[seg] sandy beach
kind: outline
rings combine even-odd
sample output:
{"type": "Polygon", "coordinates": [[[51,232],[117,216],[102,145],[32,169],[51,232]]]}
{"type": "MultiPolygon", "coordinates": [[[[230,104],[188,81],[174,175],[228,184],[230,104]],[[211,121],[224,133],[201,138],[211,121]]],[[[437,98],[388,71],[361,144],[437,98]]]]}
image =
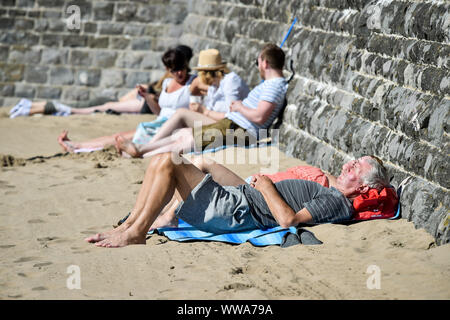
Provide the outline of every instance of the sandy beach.
{"type": "MultiPolygon", "coordinates": [[[[69,130],[69,137],[74,140],[81,140],[135,128],[137,122],[151,119],[141,115],[112,115],[96,114],[87,116],[7,118],[7,108],[2,108],[0,120],[0,152],[2,159],[0,178],[0,257],[0,299],[450,299],[450,245],[435,246],[432,236],[404,219],[369,221],[346,226],[328,224],[309,228],[324,244],[317,246],[298,245],[286,249],[278,246],[255,247],[248,243],[235,245],[213,242],[199,242],[179,243],[157,235],[151,236],[146,245],[139,245],[118,249],[99,248],[84,241],[85,237],[110,228],[133,207],[149,159],[120,159],[112,149],[85,154],[67,154],[62,152],[56,138],[63,129],[69,130]],[[67,284],[74,266],[79,270],[80,288],[70,289],[67,284]],[[369,288],[367,284],[375,269],[379,271],[379,288],[369,288]]],[[[258,171],[262,167],[248,162],[244,164],[225,164],[244,178],[258,171]]],[[[280,153],[279,170],[305,163],[280,153]]],[[[216,159],[224,155],[219,153],[216,159]]]]}

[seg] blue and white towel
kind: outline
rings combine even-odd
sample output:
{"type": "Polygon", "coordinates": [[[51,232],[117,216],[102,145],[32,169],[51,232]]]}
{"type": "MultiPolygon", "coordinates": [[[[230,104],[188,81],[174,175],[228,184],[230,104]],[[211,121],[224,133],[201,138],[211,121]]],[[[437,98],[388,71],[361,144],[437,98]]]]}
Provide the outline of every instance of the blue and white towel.
{"type": "MultiPolygon", "coordinates": [[[[249,241],[253,246],[281,245],[284,235],[288,233],[296,233],[296,228],[294,227],[287,228],[277,227],[263,230],[259,229],[245,231],[232,233],[220,234],[219,235],[202,231],[197,229],[191,225],[180,219],[179,220],[179,225],[175,228],[160,228],[156,230],[156,233],[165,236],[171,240],[182,242],[195,240],[224,242],[234,244],[239,244],[249,241]]],[[[149,235],[153,234],[154,230],[148,232],[149,235]]]]}

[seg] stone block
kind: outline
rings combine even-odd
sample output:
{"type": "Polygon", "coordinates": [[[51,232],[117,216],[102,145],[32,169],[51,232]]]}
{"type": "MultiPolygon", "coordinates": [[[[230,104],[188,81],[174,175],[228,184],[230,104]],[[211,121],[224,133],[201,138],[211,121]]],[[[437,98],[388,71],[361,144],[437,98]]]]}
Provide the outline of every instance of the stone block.
{"type": "Polygon", "coordinates": [[[88,37],[83,35],[64,35],[63,38],[63,46],[66,47],[84,47],[86,46],[88,37]]]}
{"type": "Polygon", "coordinates": [[[105,23],[100,23],[98,24],[99,34],[104,35],[121,35],[123,31],[124,27],[124,24],[120,23],[115,23],[103,22],[105,23]]]}
{"type": "Polygon", "coordinates": [[[65,67],[53,67],[50,72],[50,84],[55,85],[69,85],[73,84],[74,80],[74,75],[73,70],[65,67]]]}
{"type": "Polygon", "coordinates": [[[72,87],[64,88],[63,91],[62,99],[66,101],[85,101],[89,99],[89,90],[84,88],[80,88],[75,86],[70,86],[72,87]]]}
{"type": "Polygon", "coordinates": [[[136,38],[131,40],[131,46],[132,50],[150,50],[152,47],[152,39],[147,39],[140,37],[141,38],[136,38]]]}
{"type": "Polygon", "coordinates": [[[92,9],[93,11],[93,16],[94,20],[106,20],[111,21],[113,16],[114,8],[114,3],[107,2],[103,1],[99,1],[98,3],[97,1],[92,4],[94,4],[92,9]]]}
{"type": "Polygon", "coordinates": [[[41,37],[41,44],[48,47],[58,47],[62,41],[62,36],[57,34],[42,34],[41,37]]]}
{"type": "Polygon", "coordinates": [[[33,99],[35,96],[35,91],[36,91],[34,87],[26,84],[18,83],[15,86],[15,94],[17,97],[33,99]]]}
{"type": "Polygon", "coordinates": [[[93,55],[93,65],[100,68],[106,68],[113,67],[115,64],[117,57],[117,53],[112,51],[96,51],[93,55]]]}
{"type": "Polygon", "coordinates": [[[136,88],[134,87],[138,84],[144,83],[148,83],[150,79],[150,76],[148,72],[129,72],[126,77],[126,81],[125,83],[127,88],[136,88]]]}
{"type": "Polygon", "coordinates": [[[47,66],[42,66],[28,65],[26,66],[25,75],[25,79],[27,82],[36,83],[46,83],[47,81],[47,76],[48,70],[49,70],[47,66]]]}
{"type": "Polygon", "coordinates": [[[110,47],[113,49],[121,49],[119,50],[127,49],[129,45],[130,41],[129,39],[118,37],[111,37],[110,43],[110,47]]]}
{"type": "Polygon", "coordinates": [[[70,58],[69,61],[71,65],[78,66],[89,66],[92,64],[92,60],[91,55],[89,51],[73,50],[72,50],[70,54],[70,58]]]}
{"type": "Polygon", "coordinates": [[[37,98],[49,100],[55,99],[59,99],[61,96],[61,88],[56,87],[40,86],[42,87],[38,87],[36,97],[37,98]]]}
{"type": "Polygon", "coordinates": [[[41,59],[40,63],[44,65],[54,64],[58,65],[59,64],[66,64],[68,61],[68,51],[67,49],[63,49],[55,50],[51,48],[43,48],[42,50],[41,59]]]}
{"type": "Polygon", "coordinates": [[[2,97],[9,96],[14,96],[15,87],[14,84],[0,84],[0,96],[4,96],[2,97]]]}
{"type": "Polygon", "coordinates": [[[89,36],[87,46],[90,48],[108,48],[109,44],[109,37],[105,37],[89,36]]]}
{"type": "Polygon", "coordinates": [[[103,87],[115,87],[115,88],[124,86],[123,85],[125,80],[125,72],[119,70],[107,69],[103,69],[101,72],[101,80],[100,85],[103,87]]]}
{"type": "Polygon", "coordinates": [[[137,4],[133,3],[117,3],[116,8],[115,17],[116,21],[123,21],[127,22],[132,21],[136,14],[137,10],[137,4]]]}
{"type": "Polygon", "coordinates": [[[134,69],[138,69],[139,68],[142,61],[143,55],[143,53],[137,52],[127,51],[129,52],[124,52],[120,53],[116,61],[116,66],[120,68],[134,69]]]}
{"type": "Polygon", "coordinates": [[[80,69],[76,71],[75,80],[76,78],[75,83],[76,85],[89,86],[96,87],[98,86],[100,82],[101,72],[99,69],[80,69]]]}
{"type": "Polygon", "coordinates": [[[18,82],[22,80],[24,75],[24,65],[20,64],[8,64],[4,62],[0,62],[0,81],[5,82],[18,82]]]}

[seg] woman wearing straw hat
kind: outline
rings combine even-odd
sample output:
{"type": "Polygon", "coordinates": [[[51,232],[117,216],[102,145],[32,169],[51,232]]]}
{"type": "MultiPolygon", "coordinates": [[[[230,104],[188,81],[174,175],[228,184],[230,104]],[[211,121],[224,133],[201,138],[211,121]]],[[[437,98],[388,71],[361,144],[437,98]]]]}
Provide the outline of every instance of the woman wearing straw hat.
{"type": "Polygon", "coordinates": [[[193,139],[192,129],[197,122],[201,122],[202,125],[214,124],[223,119],[233,101],[241,100],[248,96],[249,89],[245,82],[234,72],[230,72],[217,49],[202,50],[199,55],[198,66],[193,68],[198,71],[198,76],[192,83],[190,87],[192,97],[189,111],[186,109],[180,109],[168,120],[164,124],[148,144],[139,145],[121,136],[116,136],[116,147],[119,153],[124,152],[133,157],[140,157],[145,154],[147,156],[168,151],[175,151],[179,152],[192,149],[193,139]],[[204,96],[203,103],[199,102],[195,102],[195,96],[204,96]],[[174,136],[171,135],[177,130],[174,136]]]}

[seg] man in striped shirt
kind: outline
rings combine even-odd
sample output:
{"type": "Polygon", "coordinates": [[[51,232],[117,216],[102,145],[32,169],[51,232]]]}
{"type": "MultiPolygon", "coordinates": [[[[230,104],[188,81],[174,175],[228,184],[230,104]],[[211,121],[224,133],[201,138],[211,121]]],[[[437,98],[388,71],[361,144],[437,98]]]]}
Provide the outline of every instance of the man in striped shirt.
{"type": "Polygon", "coordinates": [[[120,247],[132,244],[145,244],[147,232],[166,206],[170,204],[174,195],[179,199],[180,203],[175,211],[170,211],[166,213],[180,218],[201,230],[218,234],[279,225],[285,227],[295,226],[301,223],[321,223],[341,221],[350,219],[353,210],[351,200],[362,194],[367,193],[370,188],[381,189],[389,185],[387,172],[383,165],[373,157],[367,156],[344,164],[340,176],[330,180],[330,188],[323,187],[317,183],[303,180],[285,180],[274,184],[267,176],[255,175],[249,185],[229,186],[222,186],[224,177],[229,176],[233,177],[234,173],[222,166],[215,171],[218,176],[215,182],[211,174],[207,174],[186,160],[182,164],[173,160],[178,154],[166,153],[153,156],[151,160],[135,205],[128,219],[117,228],[107,232],[94,235],[85,239],[102,247],[120,247]]]}
{"type": "Polygon", "coordinates": [[[279,114],[283,106],[287,89],[287,84],[282,72],[285,61],[285,55],[282,49],[274,44],[269,43],[264,46],[261,51],[256,60],[256,65],[258,68],[260,76],[264,81],[254,88],[243,101],[233,101],[230,106],[230,111],[226,113],[225,119],[213,124],[203,126],[199,134],[195,134],[195,142],[197,149],[204,149],[208,147],[214,147],[218,146],[215,133],[218,129],[222,135],[223,141],[219,141],[219,145],[226,142],[227,128],[235,131],[242,130],[241,132],[235,133],[235,136],[242,137],[243,133],[248,133],[245,138],[249,141],[251,139],[255,141],[260,138],[260,130],[268,129],[279,114]]]}

